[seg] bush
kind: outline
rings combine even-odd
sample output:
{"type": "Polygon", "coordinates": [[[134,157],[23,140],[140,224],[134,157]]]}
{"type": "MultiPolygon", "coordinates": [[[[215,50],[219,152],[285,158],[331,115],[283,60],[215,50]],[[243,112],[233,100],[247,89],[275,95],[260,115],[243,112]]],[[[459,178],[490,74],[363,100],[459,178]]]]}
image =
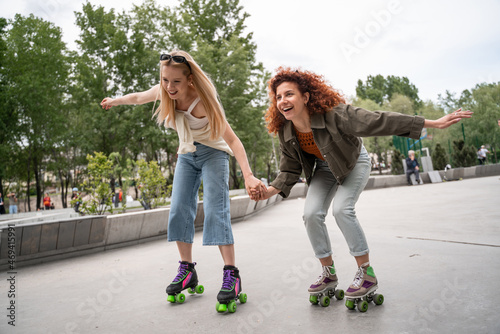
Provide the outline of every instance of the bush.
{"type": "Polygon", "coordinates": [[[82,190],[87,194],[84,201],[81,197],[70,202],[74,206],[76,202],[81,201],[81,211],[86,214],[102,215],[104,212],[108,211],[112,213],[113,209],[112,202],[112,195],[110,184],[110,177],[112,173],[112,163],[102,152],[94,152],[95,156],[87,155],[88,162],[87,170],[88,179],[81,185],[82,190]]]}
{"type": "Polygon", "coordinates": [[[141,199],[148,207],[152,209],[162,204],[166,203],[166,198],[171,194],[171,188],[167,187],[166,180],[161,171],[156,161],[151,161],[148,163],[144,160],[139,160],[137,163],[139,177],[139,181],[141,188],[141,199]]]}
{"type": "Polygon", "coordinates": [[[444,149],[438,142],[435,147],[431,156],[432,158],[433,163],[433,167],[437,170],[444,170],[446,166],[448,163],[448,158],[444,149]]]}
{"type": "Polygon", "coordinates": [[[403,174],[404,172],[402,161],[404,157],[399,150],[396,149],[393,151],[393,155],[391,165],[391,174],[396,175],[403,174]]]}
{"type": "Polygon", "coordinates": [[[453,141],[453,152],[452,154],[454,167],[464,167],[475,166],[477,157],[476,150],[473,145],[465,145],[465,143],[462,139],[458,141],[453,141]]]}

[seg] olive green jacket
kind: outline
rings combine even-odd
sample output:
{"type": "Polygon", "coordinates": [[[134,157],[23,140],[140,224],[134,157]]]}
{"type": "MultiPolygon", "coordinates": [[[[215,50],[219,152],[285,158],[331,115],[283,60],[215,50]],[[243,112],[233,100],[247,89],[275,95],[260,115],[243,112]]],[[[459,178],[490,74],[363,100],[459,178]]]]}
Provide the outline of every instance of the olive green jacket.
{"type": "MultiPolygon", "coordinates": [[[[339,104],[330,111],[323,114],[317,113],[311,116],[311,125],[314,139],[321,153],[340,185],[353,169],[359,157],[362,145],[361,137],[396,135],[415,139],[419,139],[425,120],[422,116],[411,116],[393,112],[371,111],[349,105],[339,104]]],[[[281,154],[279,175],[270,185],[281,191],[280,195],[287,198],[291,189],[297,182],[303,170],[308,185],[312,176],[316,157],[301,150],[291,121],[286,121],[278,133],[279,137],[281,154]]]]}

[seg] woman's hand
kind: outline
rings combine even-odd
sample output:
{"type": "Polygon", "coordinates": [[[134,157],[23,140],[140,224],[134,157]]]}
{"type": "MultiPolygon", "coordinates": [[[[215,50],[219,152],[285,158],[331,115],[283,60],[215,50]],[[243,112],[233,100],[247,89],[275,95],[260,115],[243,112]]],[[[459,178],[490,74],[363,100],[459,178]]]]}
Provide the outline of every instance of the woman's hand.
{"type": "Polygon", "coordinates": [[[463,112],[461,108],[457,110],[436,120],[425,120],[424,127],[429,128],[434,128],[443,129],[447,128],[452,125],[457,123],[463,118],[471,118],[473,113],[474,112],[468,111],[464,111],[463,112]]]}
{"type": "Polygon", "coordinates": [[[103,109],[108,110],[113,106],[114,99],[110,98],[111,97],[107,97],[103,99],[100,104],[101,105],[103,109]]]}
{"type": "Polygon", "coordinates": [[[258,179],[252,175],[246,178],[245,179],[245,187],[247,192],[251,199],[257,201],[259,198],[261,193],[266,191],[266,187],[263,182],[258,179]]]}

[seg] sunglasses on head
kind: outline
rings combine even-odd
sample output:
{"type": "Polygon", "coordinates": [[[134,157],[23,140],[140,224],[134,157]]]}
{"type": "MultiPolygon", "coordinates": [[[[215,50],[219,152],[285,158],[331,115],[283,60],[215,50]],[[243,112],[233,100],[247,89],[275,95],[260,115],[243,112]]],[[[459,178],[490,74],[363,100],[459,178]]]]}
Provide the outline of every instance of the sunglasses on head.
{"type": "Polygon", "coordinates": [[[189,67],[190,71],[192,71],[189,63],[185,57],[183,56],[173,56],[169,54],[161,54],[160,57],[160,61],[167,61],[172,60],[177,63],[183,63],[187,65],[189,67]]]}

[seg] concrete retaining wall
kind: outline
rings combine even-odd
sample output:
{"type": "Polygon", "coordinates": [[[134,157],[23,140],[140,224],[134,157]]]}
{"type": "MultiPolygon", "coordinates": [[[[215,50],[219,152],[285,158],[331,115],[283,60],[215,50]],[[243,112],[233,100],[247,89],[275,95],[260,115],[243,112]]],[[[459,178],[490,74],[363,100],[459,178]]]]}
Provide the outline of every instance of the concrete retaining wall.
{"type": "MultiPolygon", "coordinates": [[[[15,220],[5,221],[0,228],[0,270],[11,270],[9,263],[9,244],[9,225],[12,226],[15,238],[10,230],[15,246],[15,266],[19,267],[106,250],[149,241],[166,238],[170,207],[157,209],[105,216],[86,216],[55,221],[36,221],[28,223],[15,220]]],[[[266,201],[254,202],[246,195],[240,195],[231,198],[231,216],[232,222],[241,221],[263,209],[280,201],[281,196],[276,195],[266,201]]],[[[203,227],[203,202],[199,201],[195,223],[195,229],[200,231],[203,227]]],[[[290,197],[305,196],[307,188],[305,184],[298,184],[290,197]]]]}
{"type": "MultiPolygon", "coordinates": [[[[0,226],[0,270],[9,270],[9,227],[5,224],[11,224],[15,233],[15,255],[16,267],[40,263],[47,261],[86,254],[148,241],[166,238],[169,213],[169,208],[157,209],[106,216],[88,216],[64,219],[56,221],[46,221],[18,224],[15,220],[5,221],[0,226]]],[[[281,201],[283,197],[276,195],[266,201],[254,202],[246,195],[239,195],[231,198],[231,218],[233,223],[243,219],[281,201]]],[[[439,172],[442,178],[455,179],[500,175],[500,164],[462,168],[439,172]]],[[[370,178],[365,189],[385,188],[406,185],[406,175],[397,175],[395,176],[375,176],[370,178]]],[[[301,183],[294,186],[288,198],[305,197],[307,193],[307,184],[301,183]]],[[[203,202],[199,202],[197,216],[195,220],[195,228],[200,231],[203,227],[203,202]]],[[[424,183],[430,183],[430,179],[427,173],[421,173],[421,177],[424,183]]]]}

